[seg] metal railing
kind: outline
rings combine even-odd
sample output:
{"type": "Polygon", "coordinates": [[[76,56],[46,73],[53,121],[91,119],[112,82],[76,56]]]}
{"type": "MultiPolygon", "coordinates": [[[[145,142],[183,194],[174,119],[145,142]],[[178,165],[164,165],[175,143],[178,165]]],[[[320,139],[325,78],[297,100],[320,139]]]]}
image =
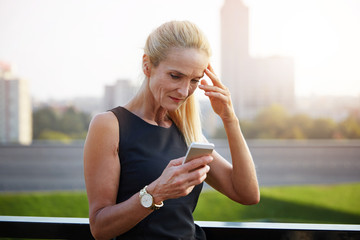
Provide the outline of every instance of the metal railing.
{"type": "MultiPolygon", "coordinates": [[[[299,239],[310,240],[320,239],[329,240],[355,240],[360,239],[360,225],[332,224],[309,224],[287,223],[248,222],[223,222],[201,221],[195,221],[204,229],[207,236],[208,240],[219,239],[225,240],[240,239],[264,240],[268,239],[291,240],[301,240],[299,239]]],[[[6,216],[0,216],[0,238],[26,238],[49,239],[93,239],[90,232],[89,223],[88,218],[64,218],[42,217],[28,217],[6,216]]]]}

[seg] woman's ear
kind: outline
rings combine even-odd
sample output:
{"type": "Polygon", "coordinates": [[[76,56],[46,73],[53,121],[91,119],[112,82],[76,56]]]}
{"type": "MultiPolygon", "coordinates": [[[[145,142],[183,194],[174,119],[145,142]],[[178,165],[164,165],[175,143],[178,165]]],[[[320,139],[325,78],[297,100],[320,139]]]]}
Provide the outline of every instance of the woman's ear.
{"type": "Polygon", "coordinates": [[[151,65],[150,60],[148,55],[144,54],[143,57],[142,65],[144,74],[145,74],[145,76],[149,78],[151,73],[151,65]]]}

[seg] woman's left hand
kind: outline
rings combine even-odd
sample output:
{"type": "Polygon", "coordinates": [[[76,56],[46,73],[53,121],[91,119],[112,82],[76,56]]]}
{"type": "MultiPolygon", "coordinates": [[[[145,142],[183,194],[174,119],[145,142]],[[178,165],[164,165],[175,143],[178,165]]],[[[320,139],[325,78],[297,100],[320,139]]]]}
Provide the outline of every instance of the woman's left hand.
{"type": "Polygon", "coordinates": [[[221,82],[215,73],[210,63],[205,71],[206,75],[209,77],[213,84],[212,86],[208,84],[205,79],[201,79],[201,85],[199,85],[199,88],[205,91],[205,95],[209,97],[212,107],[215,113],[219,115],[223,121],[232,120],[235,116],[234,110],[232,104],[230,92],[221,82]]]}

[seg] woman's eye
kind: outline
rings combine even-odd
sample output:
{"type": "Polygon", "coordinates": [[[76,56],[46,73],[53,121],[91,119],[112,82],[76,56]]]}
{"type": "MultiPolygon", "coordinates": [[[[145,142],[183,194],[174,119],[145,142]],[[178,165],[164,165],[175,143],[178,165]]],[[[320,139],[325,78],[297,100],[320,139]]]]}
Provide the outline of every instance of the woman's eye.
{"type": "Polygon", "coordinates": [[[199,83],[200,80],[192,79],[191,82],[195,84],[199,83]]]}
{"type": "Polygon", "coordinates": [[[172,74],[170,74],[171,78],[174,79],[179,79],[180,77],[176,75],[172,74]]]}

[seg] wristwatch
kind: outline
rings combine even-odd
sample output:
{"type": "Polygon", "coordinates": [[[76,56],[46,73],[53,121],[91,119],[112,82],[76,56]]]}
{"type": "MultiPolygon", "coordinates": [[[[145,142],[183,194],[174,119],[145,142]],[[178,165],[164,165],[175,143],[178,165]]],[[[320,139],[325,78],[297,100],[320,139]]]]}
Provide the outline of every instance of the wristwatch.
{"type": "Polygon", "coordinates": [[[151,210],[157,210],[159,209],[164,205],[162,201],[160,204],[156,204],[154,203],[152,195],[147,192],[146,190],[147,186],[144,187],[144,188],[140,190],[140,195],[139,193],[140,201],[140,202],[142,206],[151,210]]]}

